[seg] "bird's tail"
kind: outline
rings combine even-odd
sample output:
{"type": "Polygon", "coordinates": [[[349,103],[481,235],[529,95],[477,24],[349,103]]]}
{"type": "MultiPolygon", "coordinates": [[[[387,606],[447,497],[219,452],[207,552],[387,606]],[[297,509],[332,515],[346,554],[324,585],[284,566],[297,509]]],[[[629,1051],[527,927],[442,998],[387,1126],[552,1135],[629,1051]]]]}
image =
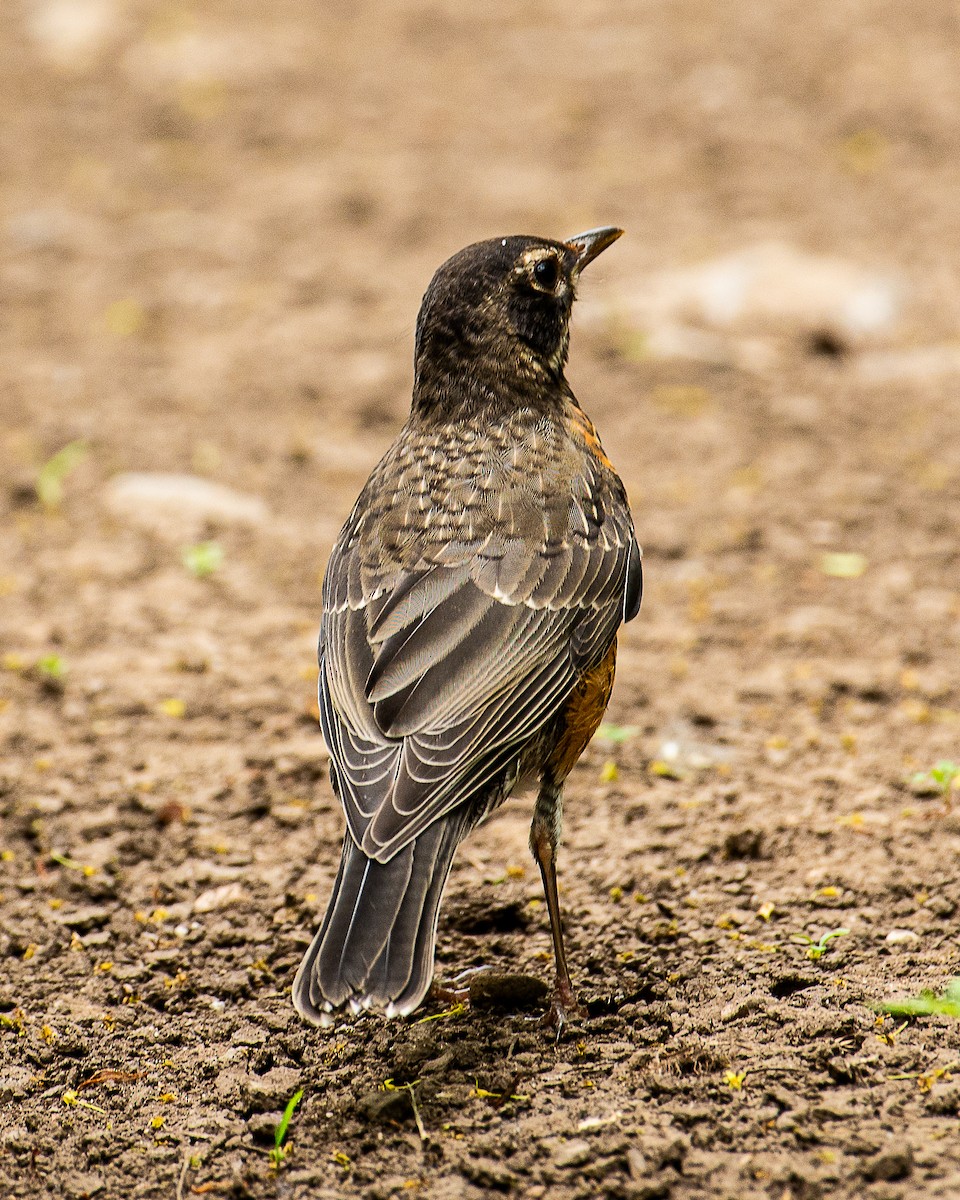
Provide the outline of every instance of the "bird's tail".
{"type": "Polygon", "coordinates": [[[354,1013],[373,1007],[383,1009],[388,1016],[409,1014],[421,1002],[432,981],[439,904],[457,846],[466,832],[464,820],[453,814],[437,821],[384,864],[367,857],[346,833],[339,870],[325,918],[298,970],[293,987],[293,1002],[299,1014],[312,1023],[330,1025],[336,1011],[347,1004],[354,1013]]]}

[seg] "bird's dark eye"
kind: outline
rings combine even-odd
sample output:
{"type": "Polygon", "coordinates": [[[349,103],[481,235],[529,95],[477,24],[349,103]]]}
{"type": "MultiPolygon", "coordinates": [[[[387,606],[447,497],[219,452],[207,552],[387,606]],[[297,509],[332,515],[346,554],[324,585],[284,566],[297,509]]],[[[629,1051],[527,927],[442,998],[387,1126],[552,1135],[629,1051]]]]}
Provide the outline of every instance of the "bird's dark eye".
{"type": "Polygon", "coordinates": [[[536,263],[533,273],[536,283],[546,290],[552,291],[556,286],[559,274],[557,261],[553,256],[542,259],[536,263]]]}

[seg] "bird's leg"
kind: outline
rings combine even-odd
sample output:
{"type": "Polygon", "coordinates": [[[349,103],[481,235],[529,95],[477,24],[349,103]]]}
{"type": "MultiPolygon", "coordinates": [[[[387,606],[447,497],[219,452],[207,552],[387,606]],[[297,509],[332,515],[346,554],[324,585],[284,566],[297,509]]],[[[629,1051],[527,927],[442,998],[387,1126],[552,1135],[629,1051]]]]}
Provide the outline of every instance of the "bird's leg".
{"type": "Polygon", "coordinates": [[[556,854],[562,822],[562,787],[546,777],[542,783],[535,808],[530,837],[531,850],[540,868],[551,926],[556,970],[554,991],[550,1009],[545,1018],[545,1023],[556,1028],[558,1035],[566,1024],[584,1013],[576,1001],[565,955],[556,870],[556,854]]]}

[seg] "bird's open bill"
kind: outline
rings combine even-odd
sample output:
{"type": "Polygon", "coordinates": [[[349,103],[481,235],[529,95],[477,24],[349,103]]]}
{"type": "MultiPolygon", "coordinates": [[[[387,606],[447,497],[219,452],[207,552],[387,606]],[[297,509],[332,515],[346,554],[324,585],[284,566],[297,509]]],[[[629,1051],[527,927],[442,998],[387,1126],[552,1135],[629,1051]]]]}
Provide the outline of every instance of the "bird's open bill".
{"type": "Polygon", "coordinates": [[[578,255],[575,270],[577,274],[622,235],[624,231],[617,227],[599,227],[574,236],[566,240],[565,244],[578,255]]]}

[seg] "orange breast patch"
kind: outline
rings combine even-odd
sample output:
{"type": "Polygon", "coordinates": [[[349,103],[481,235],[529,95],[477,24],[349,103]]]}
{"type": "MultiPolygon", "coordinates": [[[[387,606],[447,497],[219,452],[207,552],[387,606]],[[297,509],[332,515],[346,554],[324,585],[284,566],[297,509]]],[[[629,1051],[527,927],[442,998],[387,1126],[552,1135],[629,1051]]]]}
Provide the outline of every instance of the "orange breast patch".
{"type": "Polygon", "coordinates": [[[604,715],[614,683],[617,644],[615,638],[606,656],[599,665],[581,676],[567,699],[561,735],[552,752],[548,765],[555,781],[560,782],[569,774],[595,733],[604,715]]]}

